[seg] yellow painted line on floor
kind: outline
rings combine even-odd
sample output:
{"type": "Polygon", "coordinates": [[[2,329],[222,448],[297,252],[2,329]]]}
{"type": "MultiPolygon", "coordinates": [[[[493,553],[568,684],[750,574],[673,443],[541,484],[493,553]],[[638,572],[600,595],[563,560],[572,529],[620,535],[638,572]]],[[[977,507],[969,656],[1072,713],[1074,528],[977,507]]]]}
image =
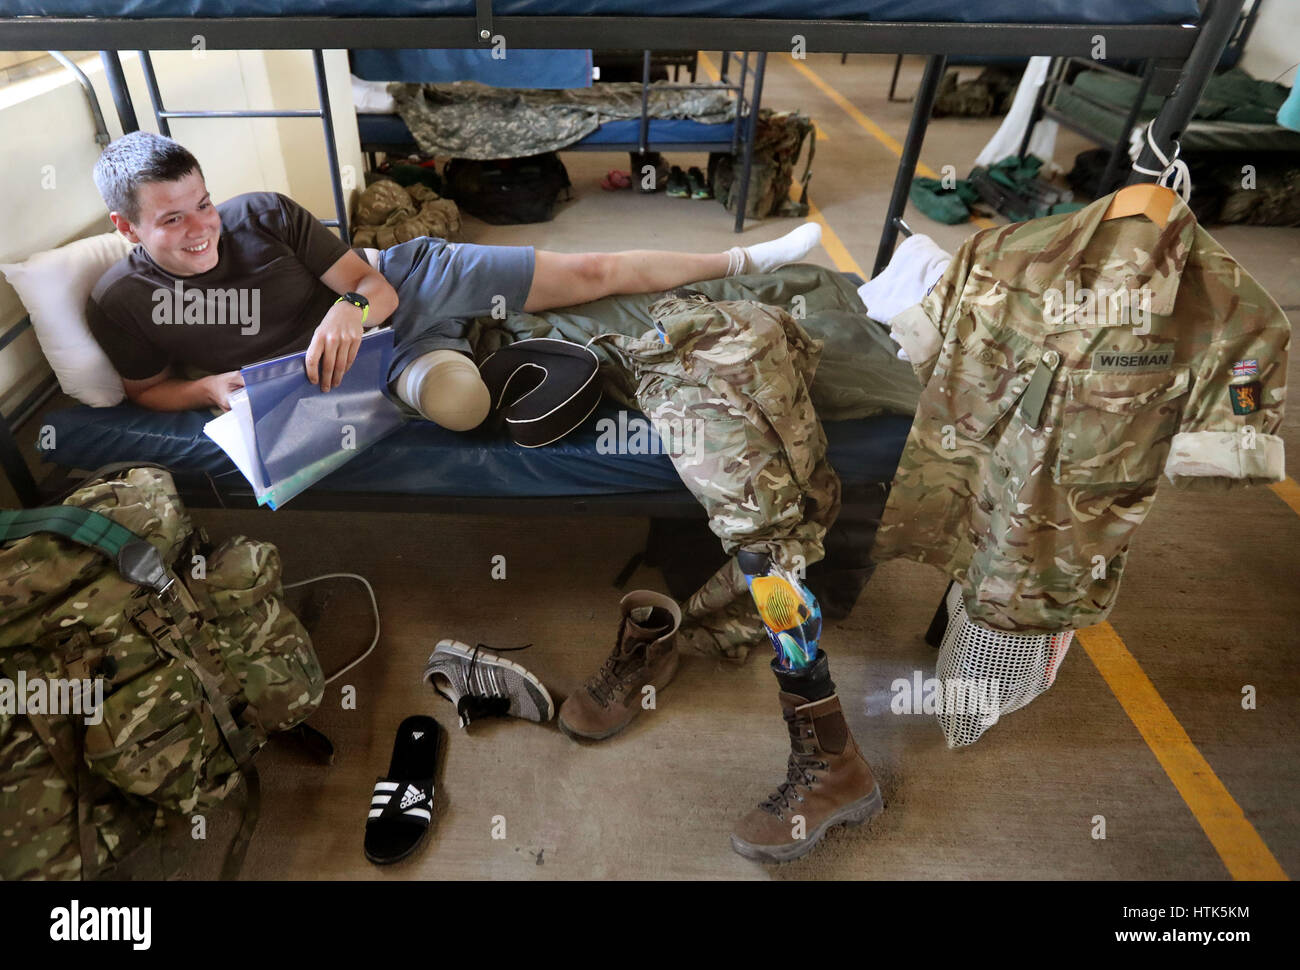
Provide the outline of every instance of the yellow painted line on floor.
{"type": "Polygon", "coordinates": [[[698,58],[699,66],[703,68],[707,76],[714,82],[720,82],[721,79],[720,72],[711,59],[705,52],[698,52],[698,58]]]}
{"type": "Polygon", "coordinates": [[[1241,809],[1193,743],[1110,623],[1105,622],[1076,632],[1079,641],[1161,765],[1213,845],[1234,880],[1289,880],[1286,874],[1241,809]]]}
{"type": "MultiPolygon", "coordinates": [[[[902,145],[845,97],[800,60],[786,53],[785,58],[816,87],[843,110],[861,127],[897,157],[901,157],[902,145]]],[[[918,160],[917,172],[925,177],[938,178],[938,174],[918,160]]]]}
{"type": "MultiPolygon", "coordinates": [[[[851,255],[833,228],[829,225],[820,209],[809,199],[809,210],[808,217],[819,224],[822,230],[822,245],[839,271],[856,273],[863,281],[870,278],[851,255]]],[[[797,200],[792,188],[791,198],[797,200]]]]}
{"type": "MultiPolygon", "coordinates": [[[[786,53],[785,58],[819,90],[848,114],[850,118],[897,157],[902,158],[902,145],[856,106],[803,62],[786,53]]],[[[938,179],[940,175],[918,158],[916,172],[923,177],[938,179]]],[[[982,228],[993,228],[996,223],[984,217],[972,216],[971,222],[982,228]]]]}
{"type": "Polygon", "coordinates": [[[1300,485],[1292,478],[1288,477],[1283,481],[1271,484],[1269,488],[1277,495],[1296,513],[1300,515],[1300,485]]]}
{"type": "MultiPolygon", "coordinates": [[[[720,82],[721,78],[720,71],[714,64],[711,58],[704,52],[698,52],[698,58],[699,64],[712,82],[720,82]]],[[[829,141],[829,137],[821,126],[813,119],[813,123],[819,141],[829,141]]]]}

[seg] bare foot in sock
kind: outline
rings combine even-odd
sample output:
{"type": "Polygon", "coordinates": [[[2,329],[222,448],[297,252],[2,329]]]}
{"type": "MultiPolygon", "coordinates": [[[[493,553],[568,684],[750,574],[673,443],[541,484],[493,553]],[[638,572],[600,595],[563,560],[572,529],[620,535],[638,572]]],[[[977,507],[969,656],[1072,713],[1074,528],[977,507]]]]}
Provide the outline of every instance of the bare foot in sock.
{"type": "Polygon", "coordinates": [[[748,247],[734,247],[727,252],[730,257],[729,276],[751,273],[765,273],[802,259],[820,243],[822,232],[820,224],[808,221],[780,238],[748,247]]]}

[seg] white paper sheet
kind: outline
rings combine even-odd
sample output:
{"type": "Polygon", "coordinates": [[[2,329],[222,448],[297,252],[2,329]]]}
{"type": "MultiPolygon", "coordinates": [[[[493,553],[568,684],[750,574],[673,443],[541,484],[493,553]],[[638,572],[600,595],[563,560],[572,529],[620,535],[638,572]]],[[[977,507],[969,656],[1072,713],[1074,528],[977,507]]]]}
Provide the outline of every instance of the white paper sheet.
{"type": "Polygon", "coordinates": [[[230,396],[231,409],[204,425],[204,433],[225,451],[253,488],[258,504],[265,504],[269,490],[263,486],[259,459],[257,455],[252,414],[246,391],[240,390],[230,396]]]}

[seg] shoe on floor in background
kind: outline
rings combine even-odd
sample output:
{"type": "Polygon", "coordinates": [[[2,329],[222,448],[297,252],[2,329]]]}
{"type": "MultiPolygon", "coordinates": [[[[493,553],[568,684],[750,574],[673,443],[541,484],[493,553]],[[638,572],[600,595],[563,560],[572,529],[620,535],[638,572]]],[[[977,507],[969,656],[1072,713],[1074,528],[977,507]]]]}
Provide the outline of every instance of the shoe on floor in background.
{"type": "Polygon", "coordinates": [[[691,190],[686,175],[679,166],[672,166],[668,176],[666,193],[669,197],[678,198],[690,198],[691,190]]]}
{"type": "Polygon", "coordinates": [[[609,191],[621,190],[630,188],[632,183],[630,173],[617,170],[610,170],[600,183],[602,189],[609,191]]]}
{"type": "Polygon", "coordinates": [[[424,679],[437,693],[455,704],[462,729],[473,721],[487,717],[511,716],[542,723],[554,717],[555,706],[550,694],[538,678],[522,666],[496,654],[520,650],[528,647],[492,648],[480,643],[472,648],[458,641],[445,639],[438,642],[425,668],[424,679]]]}
{"type": "Polygon", "coordinates": [[[605,739],[625,728],[642,710],[644,688],[649,685],[658,691],[666,687],[676,673],[679,660],[675,639],[681,620],[680,607],[670,597],[652,591],[641,590],[627,594],[620,603],[622,617],[614,649],[602,666],[586,683],[567,698],[560,711],[559,726],[568,736],[593,740],[605,739]]]}
{"type": "Polygon", "coordinates": [[[700,168],[692,166],[688,170],[686,174],[690,197],[697,200],[712,199],[713,195],[707,179],[700,168]]]}
{"type": "Polygon", "coordinates": [[[412,854],[425,838],[431,824],[441,729],[433,718],[423,715],[407,717],[398,728],[387,776],[376,780],[364,835],[364,854],[374,864],[389,864],[402,860],[412,854]]]}
{"type": "Polygon", "coordinates": [[[639,193],[648,194],[664,190],[669,176],[669,167],[659,152],[630,152],[630,174],[633,186],[639,193]],[[646,169],[647,165],[653,169],[653,176],[647,187],[646,178],[647,174],[646,169]]]}

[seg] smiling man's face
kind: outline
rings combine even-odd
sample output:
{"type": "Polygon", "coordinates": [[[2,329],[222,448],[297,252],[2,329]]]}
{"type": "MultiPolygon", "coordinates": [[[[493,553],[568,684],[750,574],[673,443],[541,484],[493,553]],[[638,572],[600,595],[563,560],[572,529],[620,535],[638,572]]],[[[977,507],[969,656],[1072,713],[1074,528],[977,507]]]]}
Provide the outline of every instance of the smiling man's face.
{"type": "Polygon", "coordinates": [[[221,226],[220,216],[209,195],[202,175],[196,170],[175,181],[147,182],[137,186],[136,201],[139,213],[138,220],[132,223],[120,212],[110,213],[113,223],[130,241],[141,243],[159,267],[174,275],[185,277],[207,272],[216,267],[221,226]]]}

